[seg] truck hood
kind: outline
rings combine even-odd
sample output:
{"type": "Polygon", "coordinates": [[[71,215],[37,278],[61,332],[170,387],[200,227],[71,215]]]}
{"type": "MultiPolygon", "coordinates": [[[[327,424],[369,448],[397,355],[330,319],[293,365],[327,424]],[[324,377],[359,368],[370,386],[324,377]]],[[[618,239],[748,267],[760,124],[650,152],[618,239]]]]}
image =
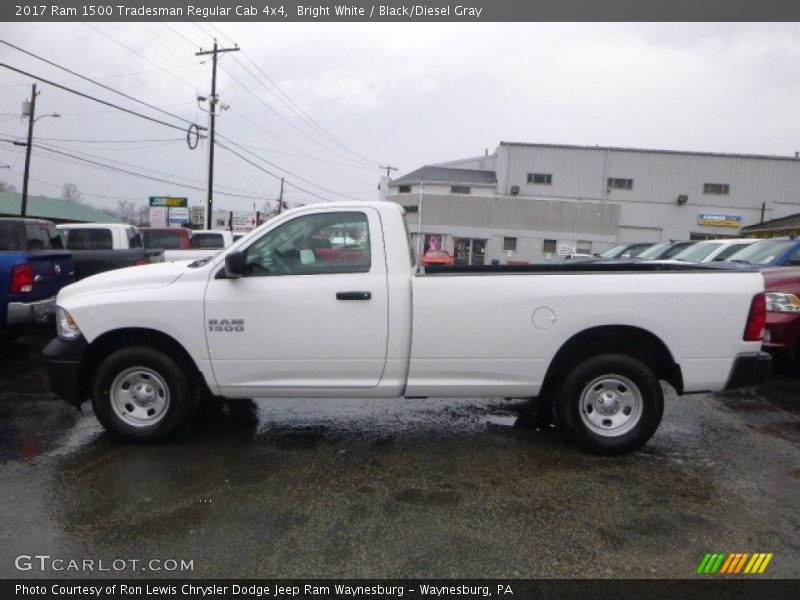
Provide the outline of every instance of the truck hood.
{"type": "Polygon", "coordinates": [[[57,301],[78,296],[83,296],[104,293],[146,289],[154,289],[168,286],[185,273],[191,261],[180,261],[182,262],[163,263],[130,267],[104,272],[87,278],[63,288],[58,295],[57,301]]]}

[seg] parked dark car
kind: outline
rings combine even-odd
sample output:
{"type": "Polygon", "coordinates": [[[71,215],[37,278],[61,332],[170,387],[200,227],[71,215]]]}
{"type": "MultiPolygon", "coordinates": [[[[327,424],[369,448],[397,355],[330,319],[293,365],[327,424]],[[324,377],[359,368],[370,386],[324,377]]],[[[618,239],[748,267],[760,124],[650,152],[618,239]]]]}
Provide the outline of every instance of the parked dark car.
{"type": "Polygon", "coordinates": [[[54,313],[55,297],[59,290],[75,280],[75,269],[71,254],[64,249],[62,239],[54,224],[48,220],[19,218],[2,218],[0,222],[0,333],[6,333],[28,322],[45,320],[54,313]]]}
{"type": "Polygon", "coordinates": [[[654,244],[651,243],[622,243],[624,244],[619,244],[605,251],[599,255],[600,258],[607,259],[625,259],[638,257],[641,253],[649,248],[654,244]]]}
{"type": "Polygon", "coordinates": [[[697,241],[667,241],[655,244],[640,253],[636,258],[644,260],[663,260],[670,259],[690,246],[694,245],[697,241]]]}

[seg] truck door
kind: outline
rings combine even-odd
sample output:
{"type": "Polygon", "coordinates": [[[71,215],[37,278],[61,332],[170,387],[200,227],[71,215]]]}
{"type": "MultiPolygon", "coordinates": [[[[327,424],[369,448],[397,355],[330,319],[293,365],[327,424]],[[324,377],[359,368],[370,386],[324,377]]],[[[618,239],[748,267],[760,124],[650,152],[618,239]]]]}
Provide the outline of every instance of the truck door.
{"type": "Polygon", "coordinates": [[[205,325],[209,354],[216,380],[224,395],[257,395],[259,390],[314,391],[326,389],[362,389],[376,386],[381,378],[386,360],[388,331],[388,295],[385,253],[379,214],[373,209],[341,211],[315,208],[313,212],[298,215],[262,235],[245,248],[245,275],[236,279],[217,278],[225,271],[220,267],[208,282],[205,300],[205,325]]]}

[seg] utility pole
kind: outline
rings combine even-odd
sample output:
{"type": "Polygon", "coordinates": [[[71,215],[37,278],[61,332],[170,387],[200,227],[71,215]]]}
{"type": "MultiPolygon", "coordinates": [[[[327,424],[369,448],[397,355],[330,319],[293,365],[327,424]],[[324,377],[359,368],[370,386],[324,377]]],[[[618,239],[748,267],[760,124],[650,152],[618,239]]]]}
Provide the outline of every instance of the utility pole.
{"type": "Polygon", "coordinates": [[[277,214],[281,214],[283,205],[284,180],[283,176],[281,179],[281,184],[279,197],[278,202],[278,210],[277,214]]]}
{"type": "Polygon", "coordinates": [[[23,180],[22,196],[21,201],[21,216],[25,218],[27,209],[28,187],[32,143],[33,127],[35,116],[35,103],[37,94],[36,83],[32,83],[32,87],[31,100],[29,106],[29,116],[27,143],[23,180]]]}
{"type": "Polygon", "coordinates": [[[211,93],[209,99],[209,158],[208,181],[206,223],[206,228],[211,230],[213,194],[214,154],[215,122],[217,100],[216,89],[217,58],[220,53],[239,51],[238,45],[233,48],[218,48],[217,39],[214,40],[213,50],[205,51],[202,50],[194,54],[198,56],[212,55],[212,72],[211,93]]]}
{"type": "Polygon", "coordinates": [[[386,169],[386,175],[388,179],[390,176],[390,171],[398,171],[398,168],[388,164],[386,165],[380,165],[379,168],[382,169],[386,169]]]}
{"type": "MultiPolygon", "coordinates": [[[[20,215],[25,218],[27,212],[28,187],[33,136],[33,127],[34,123],[37,119],[35,116],[35,108],[36,98],[38,94],[36,82],[32,86],[31,99],[28,108],[28,131],[26,147],[26,154],[23,179],[23,184],[20,215]]],[[[49,116],[54,117],[59,117],[60,115],[56,113],[46,115],[42,115],[40,118],[49,116]]],[[[22,146],[22,143],[14,141],[14,145],[22,146]]]]}

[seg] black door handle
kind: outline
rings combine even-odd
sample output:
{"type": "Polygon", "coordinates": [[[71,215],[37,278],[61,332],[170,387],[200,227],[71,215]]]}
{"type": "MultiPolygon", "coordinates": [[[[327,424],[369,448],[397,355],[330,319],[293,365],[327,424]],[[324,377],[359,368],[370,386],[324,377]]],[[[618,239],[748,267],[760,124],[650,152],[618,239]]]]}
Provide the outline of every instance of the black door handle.
{"type": "Polygon", "coordinates": [[[336,295],[337,300],[354,301],[365,301],[370,300],[372,296],[371,292],[365,291],[352,291],[348,292],[337,292],[336,295]]]}

